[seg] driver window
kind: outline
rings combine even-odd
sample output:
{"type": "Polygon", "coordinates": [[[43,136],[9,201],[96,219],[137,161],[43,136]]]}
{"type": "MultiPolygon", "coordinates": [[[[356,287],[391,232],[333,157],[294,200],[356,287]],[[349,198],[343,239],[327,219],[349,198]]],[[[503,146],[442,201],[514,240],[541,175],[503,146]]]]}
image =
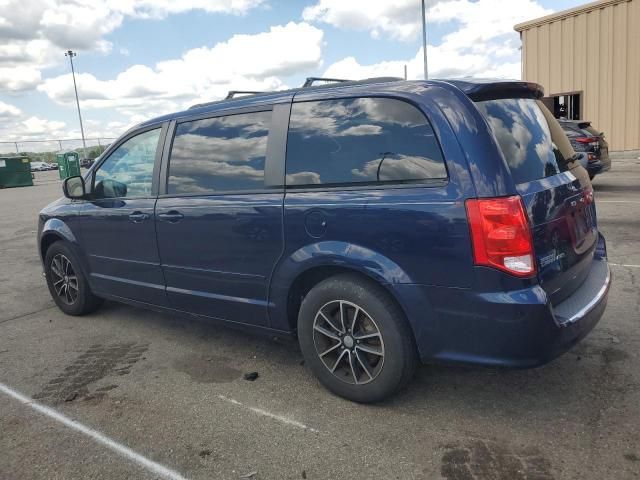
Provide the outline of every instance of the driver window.
{"type": "Polygon", "coordinates": [[[140,134],[127,140],[115,150],[110,155],[95,173],[95,177],[93,193],[94,198],[145,197],[151,196],[153,171],[157,147],[161,130],[157,128],[140,134]]]}

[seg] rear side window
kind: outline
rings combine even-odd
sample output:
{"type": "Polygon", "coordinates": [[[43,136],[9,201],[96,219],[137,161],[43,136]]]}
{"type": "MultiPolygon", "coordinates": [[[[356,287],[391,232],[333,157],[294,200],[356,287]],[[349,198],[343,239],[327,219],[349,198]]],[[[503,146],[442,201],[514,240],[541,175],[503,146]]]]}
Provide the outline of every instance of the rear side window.
{"type": "Polygon", "coordinates": [[[264,188],[264,170],[271,111],[232,115],[185,122],[177,125],[169,163],[168,194],[202,194],[229,191],[255,190],[264,188]]]}
{"type": "Polygon", "coordinates": [[[447,174],[442,154],[432,128],[428,121],[418,109],[410,104],[396,99],[380,98],[358,98],[294,103],[292,107],[288,134],[286,166],[286,184],[292,186],[335,185],[395,182],[411,182],[446,178],[447,174]]]}
{"type": "Polygon", "coordinates": [[[499,99],[479,102],[475,103],[487,120],[507,162],[516,184],[524,183],[548,177],[567,170],[567,162],[553,140],[547,121],[536,100],[532,99],[499,99]]]}

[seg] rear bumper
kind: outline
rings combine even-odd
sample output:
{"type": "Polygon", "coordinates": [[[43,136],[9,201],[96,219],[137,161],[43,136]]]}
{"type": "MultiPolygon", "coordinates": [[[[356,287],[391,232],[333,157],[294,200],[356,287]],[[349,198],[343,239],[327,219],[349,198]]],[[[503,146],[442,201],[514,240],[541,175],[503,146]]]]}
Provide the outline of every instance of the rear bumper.
{"type": "Polygon", "coordinates": [[[611,160],[608,156],[605,158],[600,158],[595,161],[588,163],[587,168],[590,175],[594,175],[598,174],[603,173],[611,169],[611,160]]]}
{"type": "Polygon", "coordinates": [[[415,317],[410,318],[412,325],[419,323],[416,339],[421,359],[426,363],[432,362],[455,363],[524,368],[539,366],[548,362],[570,349],[590,332],[599,321],[606,307],[611,280],[611,275],[606,259],[594,259],[588,277],[573,295],[558,305],[552,306],[544,290],[537,285],[521,290],[505,292],[479,293],[467,290],[444,288],[432,288],[424,292],[429,297],[428,302],[434,318],[430,320],[423,317],[418,321],[415,317]]]}

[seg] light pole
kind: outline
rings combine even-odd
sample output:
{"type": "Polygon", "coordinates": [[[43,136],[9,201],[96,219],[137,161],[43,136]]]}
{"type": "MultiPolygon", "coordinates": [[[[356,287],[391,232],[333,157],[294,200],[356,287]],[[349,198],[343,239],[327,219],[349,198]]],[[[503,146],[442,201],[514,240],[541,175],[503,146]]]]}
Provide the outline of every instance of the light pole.
{"type": "Polygon", "coordinates": [[[77,55],[76,53],[69,49],[65,54],[65,56],[68,56],[70,61],[73,80],[78,113],[81,132],[82,141],[83,145],[84,158],[87,158],[86,146],[84,133],[81,114],[79,101],[77,88],[76,83],[74,67],[73,62],[73,57],[77,55]]]}
{"type": "Polygon", "coordinates": [[[428,75],[427,52],[427,42],[426,21],[426,17],[425,0],[422,0],[422,23],[423,45],[423,50],[424,72],[424,80],[428,79],[428,75]]]}

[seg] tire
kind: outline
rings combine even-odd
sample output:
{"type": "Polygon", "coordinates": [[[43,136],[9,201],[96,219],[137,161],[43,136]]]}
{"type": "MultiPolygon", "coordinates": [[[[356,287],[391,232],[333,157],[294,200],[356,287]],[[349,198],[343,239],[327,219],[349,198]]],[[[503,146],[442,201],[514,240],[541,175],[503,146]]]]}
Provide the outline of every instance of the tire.
{"type": "Polygon", "coordinates": [[[79,316],[93,312],[102,304],[103,300],[93,294],[90,289],[85,276],[80,267],[80,262],[69,246],[62,241],[57,241],[48,248],[45,257],[45,274],[48,288],[55,303],[63,312],[69,315],[79,316]]]}
{"type": "Polygon", "coordinates": [[[394,394],[407,385],[413,376],[418,362],[413,336],[403,313],[385,290],[373,282],[354,274],[341,274],[324,280],[311,289],[302,302],[298,318],[298,338],[305,362],[323,385],[333,393],[353,401],[363,403],[378,402],[394,394]],[[343,328],[340,319],[341,312],[346,322],[343,328]],[[351,332],[351,324],[356,326],[351,332]]]}

